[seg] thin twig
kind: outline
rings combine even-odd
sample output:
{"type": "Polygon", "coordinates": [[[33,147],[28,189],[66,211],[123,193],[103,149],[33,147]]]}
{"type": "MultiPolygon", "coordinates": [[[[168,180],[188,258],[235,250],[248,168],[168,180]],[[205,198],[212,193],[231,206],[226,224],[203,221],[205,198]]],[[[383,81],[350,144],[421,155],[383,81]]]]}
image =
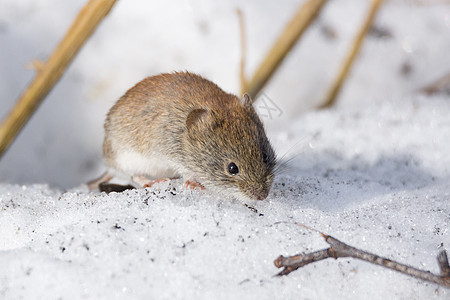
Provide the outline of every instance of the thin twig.
{"type": "Polygon", "coordinates": [[[441,275],[436,275],[428,271],[420,270],[410,266],[399,263],[353,247],[346,244],[331,236],[321,233],[325,240],[331,247],[307,254],[296,254],[298,255],[288,257],[280,256],[273,262],[277,268],[285,268],[277,274],[279,276],[286,275],[295,270],[308,264],[329,258],[336,258],[351,257],[365,261],[391,269],[413,277],[438,284],[450,288],[450,268],[448,261],[446,250],[441,251],[437,257],[441,272],[441,275]]]}
{"type": "Polygon", "coordinates": [[[62,75],[81,47],[93,32],[100,22],[108,13],[117,0],[90,0],[83,8],[80,12],[64,38],[55,50],[46,63],[37,65],[38,71],[33,81],[21,96],[9,114],[0,126],[0,157],[6,151],[17,135],[43,100],[62,75]]]}
{"type": "Polygon", "coordinates": [[[112,192],[120,193],[127,190],[135,189],[135,187],[131,185],[122,185],[105,182],[103,182],[98,185],[99,187],[100,192],[104,192],[107,194],[111,193],[112,192]]]}
{"type": "Polygon", "coordinates": [[[277,274],[277,276],[287,275],[293,271],[297,270],[299,268],[311,263],[319,261],[333,256],[328,252],[329,248],[306,254],[300,254],[288,257],[280,256],[273,262],[277,268],[285,267],[282,271],[277,274]]]}
{"type": "Polygon", "coordinates": [[[271,49],[257,70],[247,84],[246,92],[250,95],[251,98],[255,100],[257,95],[281,63],[289,51],[316,17],[322,7],[328,0],[307,0],[299,9],[271,49]]]}
{"type": "Polygon", "coordinates": [[[444,250],[439,253],[437,258],[441,272],[441,275],[444,277],[450,277],[450,266],[448,260],[447,254],[445,250],[444,250]]]}
{"type": "Polygon", "coordinates": [[[368,15],[365,20],[365,21],[355,39],[349,52],[342,65],[339,73],[325,97],[325,99],[320,108],[330,107],[334,103],[337,96],[340,91],[343,84],[358,53],[360,49],[365,36],[370,28],[372,24],[379,7],[384,0],[372,0],[372,4],[369,11],[368,15]]]}

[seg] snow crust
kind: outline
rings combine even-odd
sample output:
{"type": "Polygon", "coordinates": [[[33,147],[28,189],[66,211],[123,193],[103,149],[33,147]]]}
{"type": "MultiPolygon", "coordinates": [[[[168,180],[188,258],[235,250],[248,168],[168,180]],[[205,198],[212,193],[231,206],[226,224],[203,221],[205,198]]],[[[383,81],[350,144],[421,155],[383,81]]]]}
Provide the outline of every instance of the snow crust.
{"type": "MultiPolygon", "coordinates": [[[[285,277],[273,277],[279,271],[273,264],[274,258],[319,250],[328,246],[317,232],[304,229],[295,223],[301,223],[335,237],[352,246],[435,273],[439,273],[436,256],[441,249],[450,249],[450,101],[448,93],[426,96],[417,92],[420,88],[449,71],[449,7],[412,1],[387,1],[376,21],[377,30],[369,36],[335,107],[329,110],[309,111],[320,100],[365,13],[364,1],[331,1],[265,90],[264,95],[279,106],[282,116],[264,117],[270,139],[287,167],[277,176],[268,200],[246,203],[256,210],[251,210],[238,201],[203,191],[189,191],[177,180],[156,185],[152,188],[107,194],[87,191],[83,183],[101,173],[102,123],[107,110],[118,97],[143,77],[172,70],[189,69],[211,79],[228,91],[238,91],[237,70],[239,56],[238,29],[234,7],[243,7],[248,26],[248,69],[250,74],[298,5],[297,1],[269,2],[252,1],[220,3],[201,1],[146,2],[120,1],[86,46],[0,163],[0,298],[5,299],[169,299],[448,299],[450,295],[447,289],[363,262],[350,259],[327,260],[306,266],[285,277]],[[334,29],[335,38],[325,37],[334,29]]],[[[77,1],[23,1],[4,0],[0,12],[0,84],[2,119],[33,75],[22,67],[34,58],[46,59],[84,3],[77,1]]]]}

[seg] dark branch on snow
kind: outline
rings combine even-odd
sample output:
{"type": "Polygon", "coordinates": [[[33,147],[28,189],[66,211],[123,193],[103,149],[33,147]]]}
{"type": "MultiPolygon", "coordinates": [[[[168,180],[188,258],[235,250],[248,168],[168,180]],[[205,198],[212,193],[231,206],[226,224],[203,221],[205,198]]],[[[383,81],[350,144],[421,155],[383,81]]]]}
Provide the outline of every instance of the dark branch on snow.
{"type": "Polygon", "coordinates": [[[308,264],[329,258],[336,258],[351,257],[365,261],[391,269],[413,277],[419,279],[427,281],[441,285],[450,289],[450,267],[448,261],[446,250],[442,250],[438,255],[437,258],[441,272],[441,274],[437,275],[427,271],[420,270],[410,266],[402,264],[350,246],[342,242],[331,236],[321,233],[320,233],[331,247],[321,250],[305,254],[299,254],[289,257],[279,256],[274,262],[275,266],[279,268],[285,267],[284,269],[276,275],[281,276],[286,275],[308,264]]]}

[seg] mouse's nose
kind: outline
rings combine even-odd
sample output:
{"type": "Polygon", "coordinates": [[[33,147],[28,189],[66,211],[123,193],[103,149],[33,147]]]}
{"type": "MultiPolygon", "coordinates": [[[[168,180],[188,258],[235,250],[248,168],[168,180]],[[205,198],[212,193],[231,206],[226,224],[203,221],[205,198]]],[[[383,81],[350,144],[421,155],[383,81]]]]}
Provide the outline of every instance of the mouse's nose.
{"type": "Polygon", "coordinates": [[[252,193],[255,199],[258,200],[262,200],[266,199],[269,193],[269,190],[264,188],[260,189],[253,189],[252,193]]]}

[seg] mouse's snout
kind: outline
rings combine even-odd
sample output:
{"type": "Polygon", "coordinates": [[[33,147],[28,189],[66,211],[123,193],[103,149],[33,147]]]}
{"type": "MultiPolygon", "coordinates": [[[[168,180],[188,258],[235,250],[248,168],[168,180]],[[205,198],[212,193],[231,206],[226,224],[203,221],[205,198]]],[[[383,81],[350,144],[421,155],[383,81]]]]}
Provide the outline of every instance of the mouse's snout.
{"type": "Polygon", "coordinates": [[[262,188],[257,188],[253,187],[251,190],[251,194],[253,199],[258,200],[262,200],[266,199],[269,193],[269,188],[264,187],[262,188]]]}
{"type": "Polygon", "coordinates": [[[273,175],[257,178],[246,181],[241,182],[240,188],[243,193],[248,197],[254,200],[263,200],[267,198],[270,192],[273,180],[273,175]]]}

